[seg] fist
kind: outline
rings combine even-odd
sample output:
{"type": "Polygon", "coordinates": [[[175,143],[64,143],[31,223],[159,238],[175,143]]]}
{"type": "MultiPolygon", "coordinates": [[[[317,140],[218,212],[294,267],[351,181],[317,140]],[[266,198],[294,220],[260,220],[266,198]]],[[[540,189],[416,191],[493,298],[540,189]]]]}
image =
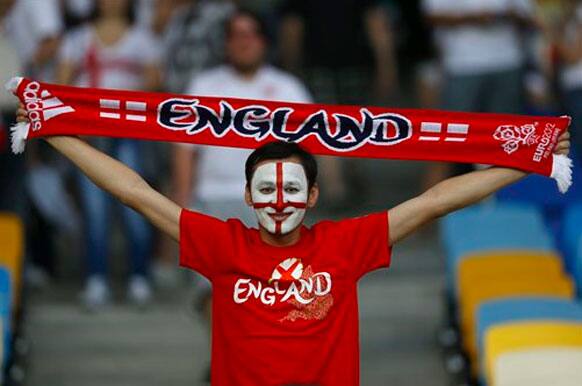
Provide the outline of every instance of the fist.
{"type": "Polygon", "coordinates": [[[29,122],[28,116],[24,106],[22,103],[20,103],[18,108],[16,111],[16,118],[17,122],[29,122]]]}
{"type": "Polygon", "coordinates": [[[570,144],[570,134],[567,130],[566,132],[562,133],[558,139],[558,141],[554,149],[554,154],[558,154],[567,155],[569,154],[570,144]]]}

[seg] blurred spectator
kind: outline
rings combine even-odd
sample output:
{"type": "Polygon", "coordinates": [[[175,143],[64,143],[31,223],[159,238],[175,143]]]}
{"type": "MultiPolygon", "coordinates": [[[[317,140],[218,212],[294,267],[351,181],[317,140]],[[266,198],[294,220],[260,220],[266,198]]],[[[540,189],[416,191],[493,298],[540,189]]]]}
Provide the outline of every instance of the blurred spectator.
{"type": "Polygon", "coordinates": [[[397,72],[394,54],[394,37],[386,8],[371,0],[321,0],[317,1],[303,0],[288,0],[283,7],[284,18],[281,23],[280,39],[281,63],[288,70],[305,76],[317,102],[323,103],[362,104],[372,101],[383,102],[396,88],[397,72]],[[375,91],[377,99],[371,98],[369,90],[375,91]]]}
{"type": "MultiPolygon", "coordinates": [[[[429,22],[434,27],[434,38],[439,52],[443,75],[441,107],[448,110],[480,112],[515,113],[523,112],[524,100],[523,78],[526,54],[520,31],[521,27],[534,25],[533,7],[529,0],[423,0],[423,8],[429,22]]],[[[462,173],[471,169],[470,165],[452,165],[444,163],[432,163],[427,171],[424,184],[428,187],[452,174],[462,173]]]]}
{"type": "MultiPolygon", "coordinates": [[[[194,77],[187,90],[188,94],[195,95],[234,97],[264,100],[280,100],[296,102],[310,102],[311,98],[306,89],[296,78],[265,63],[268,43],[262,21],[253,13],[246,11],[237,11],[228,21],[226,29],[226,56],[227,64],[213,68],[194,77]]],[[[253,211],[246,205],[243,198],[245,186],[244,165],[250,150],[205,146],[175,145],[173,169],[175,198],[178,204],[184,207],[194,206],[198,211],[223,219],[237,217],[250,226],[256,225],[256,221],[253,211]]],[[[211,290],[210,283],[201,276],[197,286],[196,306],[210,318],[210,302],[211,290]]]]}
{"type": "Polygon", "coordinates": [[[519,26],[533,23],[531,16],[532,7],[529,1],[503,0],[496,1],[482,0],[424,0],[424,8],[430,22],[434,25],[436,42],[439,48],[445,76],[443,107],[449,110],[518,113],[522,108],[522,72],[525,56],[521,43],[519,31],[519,26]]]}
{"type": "Polygon", "coordinates": [[[561,87],[563,91],[564,100],[568,114],[572,117],[572,134],[573,138],[572,142],[578,153],[582,155],[582,43],[582,1],[571,1],[568,14],[568,19],[565,23],[561,23],[561,27],[556,40],[556,45],[562,62],[562,66],[559,78],[561,87]]]}
{"type": "MultiPolygon", "coordinates": [[[[69,233],[76,228],[76,217],[71,200],[65,192],[61,170],[53,153],[49,152],[48,147],[43,141],[29,144],[26,156],[27,162],[27,172],[22,174],[29,210],[26,215],[27,239],[27,246],[31,259],[26,268],[27,283],[36,286],[43,286],[47,280],[47,273],[54,273],[54,262],[56,258],[55,238],[58,230],[69,233]]],[[[56,58],[63,28],[60,0],[35,1],[31,0],[4,1],[0,7],[0,16],[4,16],[2,20],[3,30],[13,46],[20,62],[20,74],[42,81],[54,81],[56,58]]],[[[11,73],[15,76],[19,73],[11,73]]]]}
{"type": "Polygon", "coordinates": [[[60,0],[67,29],[77,26],[82,23],[86,21],[91,15],[94,6],[95,0],[60,0]]]}
{"type": "Polygon", "coordinates": [[[4,12],[3,26],[5,32],[13,43],[21,62],[25,74],[38,80],[49,81],[53,80],[55,55],[57,51],[63,26],[61,17],[59,0],[46,0],[42,1],[28,0],[11,0],[0,8],[0,12],[4,12]]]}
{"type": "MultiPolygon", "coordinates": [[[[224,59],[224,24],[236,8],[231,0],[142,0],[140,24],[148,26],[158,38],[162,46],[162,54],[164,70],[163,88],[168,92],[185,93],[192,78],[204,70],[221,64],[224,59]]],[[[158,285],[169,287],[176,283],[176,272],[174,254],[170,252],[176,248],[173,240],[161,235],[156,250],[160,257],[160,261],[155,264],[153,274],[158,285]]],[[[169,153],[174,151],[165,146],[157,150],[158,160],[157,165],[167,168],[172,157],[169,153]]],[[[169,181],[159,181],[161,185],[170,185],[169,181]]],[[[157,173],[163,176],[167,173],[157,173]]]]}
{"type": "MultiPolygon", "coordinates": [[[[16,101],[9,93],[0,93],[0,211],[7,211],[16,213],[24,219],[26,205],[24,183],[25,170],[24,169],[24,155],[15,156],[10,149],[9,125],[13,123],[13,116],[9,112],[13,112],[16,101]]],[[[15,51],[4,36],[0,35],[0,56],[2,59],[0,62],[0,83],[3,84],[10,79],[11,76],[18,73],[18,62],[15,51]]],[[[0,16],[3,10],[0,7],[0,16]]]]}
{"type": "Polygon", "coordinates": [[[183,93],[191,78],[203,70],[222,63],[224,48],[224,23],[236,8],[231,0],[169,0],[167,1],[159,1],[156,6],[156,14],[153,20],[153,29],[160,34],[163,42],[166,73],[164,84],[165,89],[172,92],[183,93]]]}
{"type": "MultiPolygon", "coordinates": [[[[279,41],[281,63],[284,68],[303,77],[306,81],[317,103],[346,104],[365,104],[370,103],[385,104],[397,87],[397,72],[394,49],[394,37],[386,7],[381,6],[379,2],[368,0],[321,0],[317,1],[301,0],[287,0],[282,7],[283,18],[281,24],[279,41]]],[[[321,158],[322,174],[322,193],[327,196],[326,202],[333,203],[333,209],[339,209],[345,206],[349,193],[347,187],[361,186],[361,171],[358,162],[330,157],[321,158]],[[345,174],[343,165],[347,163],[350,165],[345,174]],[[350,183],[345,182],[349,177],[350,183]]]]}
{"type": "MultiPolygon", "coordinates": [[[[155,40],[146,29],[134,27],[134,3],[128,0],[98,0],[94,6],[92,21],[67,34],[63,43],[58,73],[58,82],[80,86],[125,89],[137,89],[154,90],[158,88],[160,77],[159,63],[160,53],[155,40]]],[[[109,239],[111,235],[110,218],[111,199],[87,178],[79,174],[78,183],[85,219],[85,242],[88,273],[85,289],[81,296],[85,305],[92,309],[107,304],[111,295],[106,277],[109,239]]],[[[139,305],[147,304],[152,297],[148,276],[151,237],[149,226],[142,217],[129,208],[123,208],[121,213],[128,241],[131,260],[130,278],[127,295],[129,300],[139,305]]],[[[119,158],[123,162],[140,172],[142,166],[141,143],[135,140],[100,138],[91,140],[94,146],[119,158]]]]}

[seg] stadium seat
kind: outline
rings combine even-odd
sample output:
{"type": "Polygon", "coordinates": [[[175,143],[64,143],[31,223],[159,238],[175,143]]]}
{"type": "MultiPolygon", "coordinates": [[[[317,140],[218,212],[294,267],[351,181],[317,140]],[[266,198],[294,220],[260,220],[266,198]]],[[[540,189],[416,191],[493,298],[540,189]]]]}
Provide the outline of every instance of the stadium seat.
{"type": "Polygon", "coordinates": [[[486,302],[494,300],[512,297],[520,297],[542,296],[555,297],[569,299],[573,299],[574,287],[572,282],[568,277],[549,278],[542,276],[530,276],[527,278],[501,278],[493,282],[489,281],[476,282],[475,285],[466,288],[459,299],[460,322],[463,346],[467,352],[476,352],[475,340],[470,338],[476,333],[476,314],[479,307],[486,302]]]}
{"type": "Polygon", "coordinates": [[[562,260],[559,256],[551,252],[521,251],[513,251],[501,252],[495,252],[477,253],[466,256],[459,262],[458,275],[456,279],[458,291],[462,293],[464,289],[471,285],[476,281],[491,280],[495,280],[501,277],[526,277],[529,275],[539,276],[544,274],[550,277],[556,277],[563,276],[562,260]]]}
{"type": "Polygon", "coordinates": [[[12,298],[11,291],[11,275],[8,269],[0,267],[0,315],[3,338],[2,340],[2,349],[1,353],[2,357],[2,363],[6,363],[10,356],[10,351],[9,353],[11,338],[11,331],[12,317],[11,310],[12,306],[11,302],[12,298]]]}
{"type": "Polygon", "coordinates": [[[503,354],[498,357],[493,365],[493,377],[491,385],[498,386],[578,386],[582,385],[582,349],[562,348],[548,348],[544,349],[533,349],[503,354]]]}
{"type": "Polygon", "coordinates": [[[582,300],[582,234],[578,240],[578,246],[574,261],[574,274],[573,274],[577,289],[578,298],[582,300]]]}
{"type": "MultiPolygon", "coordinates": [[[[484,345],[484,370],[485,380],[488,384],[498,376],[494,372],[494,365],[501,355],[517,352],[523,352],[533,349],[542,349],[569,348],[577,350],[582,350],[582,323],[570,322],[572,323],[560,322],[519,322],[508,324],[498,325],[489,329],[485,334],[484,345]]],[[[554,385],[553,382],[548,385],[554,385]]]]}
{"type": "MultiPolygon", "coordinates": [[[[551,253],[523,253],[519,254],[488,254],[474,255],[462,260],[459,268],[458,291],[459,304],[466,304],[463,298],[471,292],[471,287],[493,285],[498,282],[503,282],[520,280],[525,281],[560,281],[564,279],[564,275],[560,258],[556,255],[551,253]]],[[[477,341],[476,326],[472,325],[463,329],[464,346],[471,359],[476,356],[477,341]]],[[[511,295],[521,295],[519,292],[511,295]]]]}
{"type": "Polygon", "coordinates": [[[20,293],[22,272],[24,249],[24,234],[23,225],[19,217],[10,213],[2,212],[0,215],[0,265],[7,268],[11,274],[13,287],[11,292],[13,297],[13,304],[18,306],[19,302],[18,297],[20,293]]]}
{"type": "Polygon", "coordinates": [[[525,321],[537,321],[541,320],[548,321],[552,320],[557,321],[577,321],[582,322],[582,304],[565,299],[555,298],[537,297],[525,298],[520,297],[514,298],[501,299],[483,303],[479,308],[477,312],[476,322],[477,338],[476,343],[478,355],[472,357],[474,363],[478,364],[478,358],[483,356],[483,338],[486,332],[491,328],[495,326],[510,323],[525,321]]]}
{"type": "Polygon", "coordinates": [[[575,205],[569,206],[565,212],[564,217],[561,237],[564,251],[566,268],[574,274],[576,267],[576,257],[579,241],[582,236],[582,204],[577,204],[575,205]]]}
{"type": "Polygon", "coordinates": [[[535,207],[527,205],[483,205],[476,207],[471,207],[445,217],[441,222],[441,233],[447,254],[446,267],[446,275],[448,294],[453,298],[456,291],[455,279],[457,275],[458,264],[463,258],[474,253],[501,251],[524,251],[529,250],[541,252],[555,250],[554,244],[545,227],[541,214],[535,207]]]}
{"type": "Polygon", "coordinates": [[[561,194],[556,187],[555,181],[540,175],[531,175],[519,182],[511,185],[497,192],[496,197],[499,202],[504,203],[521,203],[533,205],[542,211],[545,223],[553,237],[560,251],[566,258],[566,268],[568,272],[572,272],[569,257],[567,251],[568,247],[564,243],[564,224],[565,218],[568,214],[572,205],[582,204],[582,170],[580,160],[572,149],[570,156],[573,162],[573,181],[572,185],[566,194],[561,194]]]}
{"type": "Polygon", "coordinates": [[[582,203],[582,169],[580,166],[580,160],[573,150],[569,155],[573,162],[573,183],[567,193],[563,194],[558,191],[555,181],[544,176],[532,174],[523,180],[508,186],[503,189],[499,190],[496,194],[497,199],[503,203],[525,203],[533,205],[537,207],[547,207],[562,208],[577,202],[582,203]]]}

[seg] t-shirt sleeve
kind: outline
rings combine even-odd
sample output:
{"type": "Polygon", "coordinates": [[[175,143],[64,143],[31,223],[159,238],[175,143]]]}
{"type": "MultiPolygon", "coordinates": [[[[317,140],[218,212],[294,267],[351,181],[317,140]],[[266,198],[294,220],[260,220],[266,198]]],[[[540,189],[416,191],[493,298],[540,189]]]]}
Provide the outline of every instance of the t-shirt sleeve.
{"type": "Polygon", "coordinates": [[[391,259],[391,247],[389,243],[388,212],[384,212],[372,214],[356,218],[341,221],[339,229],[340,235],[348,244],[346,246],[353,269],[358,279],[367,273],[380,268],[385,268],[389,267],[391,259]]]}
{"type": "Polygon", "coordinates": [[[180,266],[195,270],[211,280],[214,276],[225,264],[225,263],[232,254],[233,243],[232,241],[233,235],[228,222],[223,221],[213,217],[192,211],[183,208],[180,217],[180,239],[179,243],[180,255],[180,266]]]}

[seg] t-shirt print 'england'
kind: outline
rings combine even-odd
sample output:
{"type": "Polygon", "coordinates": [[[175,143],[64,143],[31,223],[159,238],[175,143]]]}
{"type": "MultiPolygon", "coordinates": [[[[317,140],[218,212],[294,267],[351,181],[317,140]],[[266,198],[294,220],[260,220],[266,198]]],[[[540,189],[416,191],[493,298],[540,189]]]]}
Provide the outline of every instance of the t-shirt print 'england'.
{"type": "Polygon", "coordinates": [[[333,304],[333,297],[331,293],[332,285],[332,278],[330,272],[314,272],[310,265],[304,268],[300,258],[288,258],[276,266],[267,284],[261,281],[248,278],[241,278],[236,281],[233,291],[233,299],[236,304],[243,304],[250,300],[259,301],[266,305],[273,305],[279,302],[286,302],[296,307],[279,321],[294,321],[298,319],[323,319],[328,313],[333,304]]]}

